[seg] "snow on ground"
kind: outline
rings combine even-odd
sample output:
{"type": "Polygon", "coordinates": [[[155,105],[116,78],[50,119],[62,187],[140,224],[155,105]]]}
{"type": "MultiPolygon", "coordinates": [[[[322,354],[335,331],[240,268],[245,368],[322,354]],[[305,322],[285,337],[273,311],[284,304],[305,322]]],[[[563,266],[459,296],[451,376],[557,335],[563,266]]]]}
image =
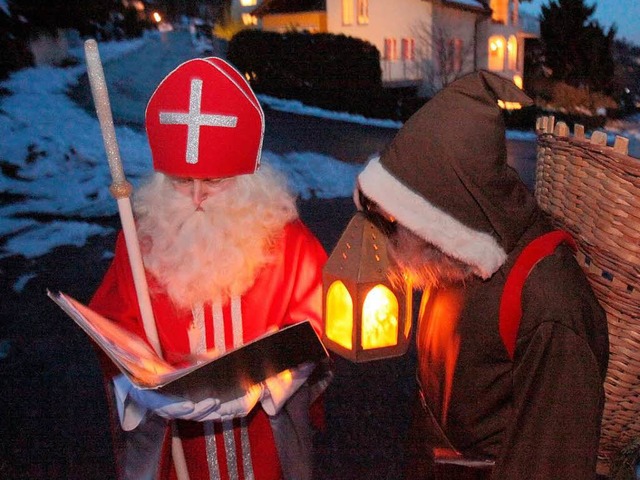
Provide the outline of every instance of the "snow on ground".
{"type": "Polygon", "coordinates": [[[389,128],[399,128],[403,125],[400,121],[367,118],[360,115],[356,115],[344,112],[334,112],[322,109],[317,107],[307,106],[298,101],[281,99],[265,95],[258,95],[259,101],[264,105],[266,105],[275,110],[302,115],[321,117],[361,124],[389,128]]]}
{"type": "MultiPolygon", "coordinates": [[[[6,240],[0,246],[0,258],[17,255],[34,258],[47,253],[56,246],[65,245],[82,246],[90,236],[110,233],[109,229],[100,224],[100,219],[117,213],[116,203],[107,191],[111,180],[97,119],[75,104],[67,95],[67,91],[85,71],[84,63],[65,69],[50,67],[31,68],[17,72],[0,86],[11,93],[0,99],[0,162],[0,191],[12,200],[0,206],[0,237],[6,240]]],[[[350,196],[360,166],[347,164],[319,154],[296,152],[281,156],[265,150],[262,161],[286,172],[292,189],[302,197],[332,198],[350,196]]],[[[126,127],[116,127],[116,134],[127,177],[134,186],[151,173],[151,156],[145,135],[126,127]]],[[[103,63],[143,46],[144,40],[100,44],[100,53],[103,63]]],[[[82,59],[82,52],[75,52],[82,59]]]]}
{"type": "MultiPolygon", "coordinates": [[[[67,91],[85,71],[84,61],[80,60],[79,65],[70,68],[40,67],[21,70],[0,84],[0,88],[11,93],[0,98],[0,191],[7,200],[0,207],[0,254],[0,258],[17,255],[33,258],[43,255],[60,245],[82,246],[90,236],[110,233],[99,221],[117,213],[117,207],[107,188],[111,182],[98,121],[69,98],[67,91]]],[[[286,173],[292,189],[302,197],[336,198],[350,196],[355,178],[362,166],[343,163],[333,158],[307,152],[293,152],[282,156],[265,150],[263,160],[286,173]]],[[[127,177],[135,186],[151,172],[150,151],[144,134],[125,127],[116,127],[116,133],[127,177]]],[[[390,128],[400,128],[400,123],[388,120],[377,120],[305,106],[299,102],[260,96],[260,101],[272,108],[304,115],[313,115],[390,128]]],[[[145,39],[100,44],[100,53],[103,63],[119,58],[145,45],[145,39]]],[[[640,116],[630,121],[611,124],[611,135],[620,134],[632,139],[632,152],[640,142],[640,116]]],[[[535,141],[535,133],[508,131],[507,138],[516,140],[535,141]]],[[[137,69],[130,77],[145,78],[137,69]]],[[[73,52],[79,59],[84,59],[80,50],[73,52]]]]}

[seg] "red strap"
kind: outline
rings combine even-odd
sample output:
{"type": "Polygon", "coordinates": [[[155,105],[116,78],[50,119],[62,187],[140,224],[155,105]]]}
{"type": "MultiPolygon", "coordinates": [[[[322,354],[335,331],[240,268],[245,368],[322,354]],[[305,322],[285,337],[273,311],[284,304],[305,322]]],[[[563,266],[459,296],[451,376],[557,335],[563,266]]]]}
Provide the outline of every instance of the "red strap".
{"type": "Polygon", "coordinates": [[[522,314],[521,297],[523,287],[528,276],[538,262],[555,251],[558,245],[564,241],[575,251],[577,247],[575,242],[569,233],[561,230],[556,230],[543,235],[535,239],[524,248],[508,275],[501,299],[499,314],[499,332],[509,356],[513,360],[518,331],[522,314]]]}

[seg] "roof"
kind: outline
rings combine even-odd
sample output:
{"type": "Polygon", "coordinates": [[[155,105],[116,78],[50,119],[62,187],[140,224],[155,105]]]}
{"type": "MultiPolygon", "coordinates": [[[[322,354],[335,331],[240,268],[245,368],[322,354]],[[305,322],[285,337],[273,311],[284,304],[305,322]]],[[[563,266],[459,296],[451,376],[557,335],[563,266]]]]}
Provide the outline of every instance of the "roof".
{"type": "Polygon", "coordinates": [[[487,0],[441,0],[440,2],[443,6],[481,13],[487,14],[488,15],[492,13],[487,0]]]}
{"type": "Polygon", "coordinates": [[[252,11],[252,14],[259,17],[271,14],[295,13],[313,11],[326,11],[326,0],[265,0],[262,4],[252,11]]]}

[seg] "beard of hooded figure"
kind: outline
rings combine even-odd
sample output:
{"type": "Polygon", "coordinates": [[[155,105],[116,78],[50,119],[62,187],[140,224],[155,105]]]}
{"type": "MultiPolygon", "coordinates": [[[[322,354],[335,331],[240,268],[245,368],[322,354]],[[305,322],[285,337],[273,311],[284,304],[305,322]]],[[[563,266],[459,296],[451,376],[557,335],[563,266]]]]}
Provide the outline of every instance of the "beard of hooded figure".
{"type": "Polygon", "coordinates": [[[167,293],[175,305],[182,308],[190,308],[197,303],[224,302],[231,297],[242,295],[252,286],[261,269],[274,259],[273,247],[281,237],[285,225],[297,217],[295,200],[288,191],[283,177],[264,165],[257,173],[230,178],[197,207],[190,196],[176,191],[170,179],[161,173],[156,173],[150,182],[137,191],[134,204],[138,222],[138,229],[145,266],[167,293]]]}
{"type": "Polygon", "coordinates": [[[441,250],[418,236],[402,225],[398,224],[396,230],[389,238],[388,249],[391,260],[390,278],[393,285],[402,285],[407,279],[413,287],[424,289],[448,285],[463,283],[474,274],[474,268],[446,254],[441,250]]]}

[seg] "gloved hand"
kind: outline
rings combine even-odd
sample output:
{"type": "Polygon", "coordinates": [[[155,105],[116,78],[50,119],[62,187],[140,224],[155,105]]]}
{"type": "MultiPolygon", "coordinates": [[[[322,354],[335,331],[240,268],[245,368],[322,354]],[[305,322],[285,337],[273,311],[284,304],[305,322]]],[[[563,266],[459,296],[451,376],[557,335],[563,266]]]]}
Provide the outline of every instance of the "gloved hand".
{"type": "Polygon", "coordinates": [[[195,402],[176,396],[161,393],[155,390],[139,389],[134,386],[130,391],[129,397],[140,406],[152,411],[163,418],[199,421],[203,420],[209,415],[220,407],[220,402],[218,399],[208,398],[195,402]]]}
{"type": "Polygon", "coordinates": [[[195,402],[176,396],[164,394],[154,390],[142,389],[132,384],[127,377],[121,374],[113,379],[116,396],[118,411],[122,428],[127,431],[136,428],[147,413],[151,411],[164,418],[196,421],[217,420],[224,420],[247,415],[255,405],[260,397],[262,388],[256,384],[242,397],[223,403],[219,399],[208,398],[195,402]]]}
{"type": "Polygon", "coordinates": [[[311,362],[306,362],[295,368],[286,370],[278,374],[268,378],[263,383],[265,388],[261,400],[262,407],[268,415],[273,416],[277,414],[287,401],[304,383],[309,378],[315,367],[315,363],[311,362]]]}
{"type": "Polygon", "coordinates": [[[227,420],[248,415],[253,409],[260,399],[263,392],[263,386],[260,384],[254,384],[249,389],[244,396],[225,402],[220,404],[218,408],[209,415],[205,420],[227,420]]]}

